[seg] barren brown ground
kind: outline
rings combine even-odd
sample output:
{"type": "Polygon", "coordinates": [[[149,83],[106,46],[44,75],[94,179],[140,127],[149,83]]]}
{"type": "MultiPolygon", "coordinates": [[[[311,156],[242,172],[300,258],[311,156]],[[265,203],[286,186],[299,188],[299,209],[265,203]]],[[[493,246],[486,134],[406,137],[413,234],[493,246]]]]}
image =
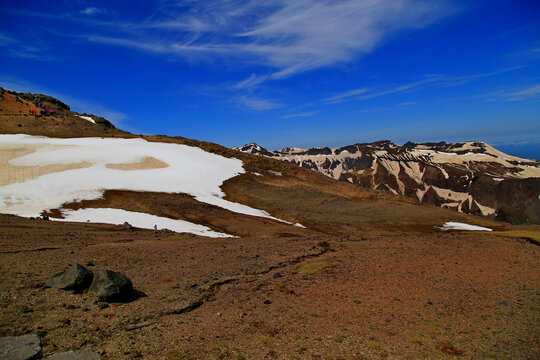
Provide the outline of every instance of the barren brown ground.
{"type": "Polygon", "coordinates": [[[91,347],[100,351],[104,359],[243,359],[456,359],[536,359],[540,354],[538,305],[540,300],[539,247],[525,241],[477,233],[401,234],[363,237],[323,236],[213,239],[163,232],[122,230],[120,226],[92,224],[69,224],[25,219],[2,215],[0,219],[0,273],[1,336],[37,332],[42,333],[45,353],[91,347]],[[92,270],[109,269],[126,273],[144,296],[128,304],[114,304],[102,310],[91,294],[76,294],[42,287],[49,274],[75,262],[85,265],[93,261],[92,270]],[[148,326],[131,330],[138,325],[148,326]]]}

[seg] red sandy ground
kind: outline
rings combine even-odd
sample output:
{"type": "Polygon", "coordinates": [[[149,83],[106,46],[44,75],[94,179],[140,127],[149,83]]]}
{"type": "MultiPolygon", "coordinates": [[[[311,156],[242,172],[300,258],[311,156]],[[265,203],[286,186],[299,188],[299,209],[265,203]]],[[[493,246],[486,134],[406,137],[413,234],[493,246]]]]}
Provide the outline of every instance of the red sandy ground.
{"type": "Polygon", "coordinates": [[[415,359],[538,359],[540,354],[538,305],[540,301],[539,248],[529,242],[479,233],[399,234],[380,237],[350,238],[330,236],[229,239],[208,239],[166,232],[124,231],[118,226],[90,224],[65,224],[0,216],[0,274],[1,336],[37,332],[42,333],[45,355],[62,350],[95,348],[107,359],[415,359]],[[85,265],[90,259],[96,264],[90,270],[109,269],[123,272],[131,278],[137,290],[147,295],[133,302],[101,309],[91,293],[77,294],[41,287],[51,273],[75,262],[85,265]],[[28,307],[31,312],[22,312],[22,306],[28,307]],[[136,325],[150,325],[133,330],[136,325]]]}

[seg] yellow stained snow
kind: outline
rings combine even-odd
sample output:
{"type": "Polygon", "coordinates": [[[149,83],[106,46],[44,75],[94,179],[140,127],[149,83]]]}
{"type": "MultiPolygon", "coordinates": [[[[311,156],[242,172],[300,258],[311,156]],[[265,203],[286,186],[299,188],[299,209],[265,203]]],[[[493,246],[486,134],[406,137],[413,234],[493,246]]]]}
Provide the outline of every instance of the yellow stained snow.
{"type": "Polygon", "coordinates": [[[9,163],[10,160],[32,153],[39,147],[37,146],[25,145],[24,148],[13,149],[0,147],[0,186],[27,181],[49,173],[59,172],[74,169],[83,168],[91,166],[89,162],[84,162],[72,164],[57,164],[45,166],[14,166],[9,163]]]}
{"type": "Polygon", "coordinates": [[[108,164],[107,163],[106,167],[111,169],[126,170],[146,170],[151,169],[164,168],[169,166],[168,164],[162,161],[152,157],[145,157],[142,161],[135,163],[108,164]]]}
{"type": "MultiPolygon", "coordinates": [[[[0,145],[0,187],[14,183],[21,183],[47,174],[89,167],[93,165],[88,162],[83,162],[67,164],[55,164],[44,166],[15,166],[9,163],[10,160],[24,156],[34,152],[41,146],[26,145],[22,148],[13,149],[8,146],[4,147],[0,145]]],[[[139,170],[154,169],[168,167],[168,164],[152,157],[147,157],[136,163],[114,164],[107,164],[107,168],[122,170],[139,170]]]]}

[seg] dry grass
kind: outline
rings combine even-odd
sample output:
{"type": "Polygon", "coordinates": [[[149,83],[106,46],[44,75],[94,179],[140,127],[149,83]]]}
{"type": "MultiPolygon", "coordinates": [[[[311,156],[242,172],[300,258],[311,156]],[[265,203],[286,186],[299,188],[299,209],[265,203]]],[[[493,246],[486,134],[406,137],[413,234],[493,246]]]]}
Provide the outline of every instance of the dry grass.
{"type": "Polygon", "coordinates": [[[496,231],[492,233],[495,235],[514,238],[519,238],[526,239],[537,245],[540,245],[540,231],[536,230],[511,230],[507,231],[496,231]]]}
{"type": "Polygon", "coordinates": [[[303,264],[298,266],[296,272],[304,276],[312,276],[321,274],[334,267],[338,265],[342,261],[335,259],[334,260],[322,261],[317,261],[303,264]]]}

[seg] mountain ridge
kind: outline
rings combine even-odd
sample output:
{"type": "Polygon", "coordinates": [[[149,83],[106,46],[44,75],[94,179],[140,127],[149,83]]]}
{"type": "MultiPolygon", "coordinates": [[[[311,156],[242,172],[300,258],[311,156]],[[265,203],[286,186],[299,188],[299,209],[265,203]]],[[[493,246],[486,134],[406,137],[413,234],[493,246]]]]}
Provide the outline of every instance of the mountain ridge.
{"type": "Polygon", "coordinates": [[[416,143],[408,142],[401,146],[387,140],[370,143],[359,143],[332,149],[328,147],[318,147],[306,149],[289,147],[279,150],[268,150],[255,143],[232,148],[237,151],[274,158],[296,164],[304,168],[313,170],[335,179],[349,182],[365,188],[385,191],[409,197],[420,203],[429,204],[455,209],[460,212],[478,214],[513,223],[540,223],[540,162],[503,153],[485,142],[475,141],[453,143],[441,142],[416,143]]]}

